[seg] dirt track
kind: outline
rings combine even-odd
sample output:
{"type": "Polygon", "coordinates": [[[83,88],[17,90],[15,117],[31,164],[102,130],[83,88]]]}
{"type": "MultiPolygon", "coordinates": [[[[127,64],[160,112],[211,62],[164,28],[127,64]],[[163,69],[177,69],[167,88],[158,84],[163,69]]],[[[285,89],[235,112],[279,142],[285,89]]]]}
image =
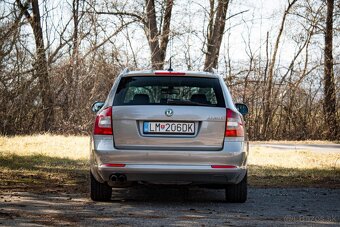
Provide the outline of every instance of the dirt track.
{"type": "Polygon", "coordinates": [[[161,187],[148,187],[142,186],[137,189],[121,190],[115,190],[111,202],[105,203],[96,203],[89,200],[86,194],[39,194],[23,192],[1,192],[0,205],[0,225],[7,226],[73,225],[129,226],[231,226],[243,226],[302,225],[311,225],[340,226],[340,189],[310,189],[306,188],[292,189],[266,189],[250,188],[249,193],[249,200],[244,204],[229,204],[224,202],[224,190],[216,190],[192,188],[188,190],[182,189],[172,189],[161,187]]]}

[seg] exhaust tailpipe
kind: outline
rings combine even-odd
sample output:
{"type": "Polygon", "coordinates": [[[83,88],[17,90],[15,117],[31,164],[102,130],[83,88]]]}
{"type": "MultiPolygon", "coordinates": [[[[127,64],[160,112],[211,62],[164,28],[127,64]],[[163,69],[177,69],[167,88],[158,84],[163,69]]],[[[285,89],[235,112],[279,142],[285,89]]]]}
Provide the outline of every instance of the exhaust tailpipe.
{"type": "Polygon", "coordinates": [[[127,179],[125,175],[123,174],[112,174],[110,177],[110,181],[113,183],[123,183],[127,181],[127,179]]]}
{"type": "Polygon", "coordinates": [[[110,181],[115,183],[116,181],[117,183],[118,179],[117,175],[114,174],[110,176],[110,181]]]}
{"type": "Polygon", "coordinates": [[[119,175],[118,180],[120,183],[126,182],[127,180],[126,176],[122,174],[123,175],[119,175]]]}

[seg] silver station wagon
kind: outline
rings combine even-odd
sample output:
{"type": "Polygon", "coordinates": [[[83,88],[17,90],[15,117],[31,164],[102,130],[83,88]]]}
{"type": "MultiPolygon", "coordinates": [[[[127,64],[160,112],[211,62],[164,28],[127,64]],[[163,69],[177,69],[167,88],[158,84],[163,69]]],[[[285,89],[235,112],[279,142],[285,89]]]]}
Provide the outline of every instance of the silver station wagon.
{"type": "Polygon", "coordinates": [[[117,78],[105,102],[96,102],[92,105],[92,109],[96,114],[93,133],[91,140],[90,167],[91,181],[91,199],[95,201],[106,201],[111,199],[112,193],[112,187],[129,187],[138,184],[157,184],[194,185],[204,187],[226,189],[225,197],[227,202],[245,202],[247,198],[247,166],[248,146],[243,117],[249,110],[245,104],[234,104],[225,82],[220,76],[205,72],[141,71],[130,71],[126,69],[117,78]]]}

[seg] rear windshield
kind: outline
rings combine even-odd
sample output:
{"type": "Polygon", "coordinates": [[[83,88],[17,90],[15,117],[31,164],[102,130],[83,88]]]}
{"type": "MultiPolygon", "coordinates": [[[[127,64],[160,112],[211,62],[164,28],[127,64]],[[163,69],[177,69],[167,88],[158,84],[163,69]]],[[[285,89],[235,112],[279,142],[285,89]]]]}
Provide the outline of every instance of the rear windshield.
{"type": "Polygon", "coordinates": [[[138,76],[136,77],[123,77],[120,82],[114,100],[114,106],[127,105],[178,105],[201,106],[225,107],[225,105],[222,90],[218,78],[187,77],[171,76],[138,76]]]}

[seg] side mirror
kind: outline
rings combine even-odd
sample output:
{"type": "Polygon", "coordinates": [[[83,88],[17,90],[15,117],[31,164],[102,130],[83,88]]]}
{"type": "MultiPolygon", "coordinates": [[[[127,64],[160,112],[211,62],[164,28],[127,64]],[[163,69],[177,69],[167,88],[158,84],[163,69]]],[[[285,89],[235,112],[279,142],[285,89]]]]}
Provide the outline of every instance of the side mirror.
{"type": "Polygon", "coordinates": [[[248,108],[246,104],[239,103],[235,103],[235,105],[238,111],[243,115],[249,114],[248,113],[248,108]]]}
{"type": "Polygon", "coordinates": [[[91,107],[91,110],[96,113],[97,112],[103,107],[104,103],[104,102],[97,101],[93,103],[91,107]]]}

